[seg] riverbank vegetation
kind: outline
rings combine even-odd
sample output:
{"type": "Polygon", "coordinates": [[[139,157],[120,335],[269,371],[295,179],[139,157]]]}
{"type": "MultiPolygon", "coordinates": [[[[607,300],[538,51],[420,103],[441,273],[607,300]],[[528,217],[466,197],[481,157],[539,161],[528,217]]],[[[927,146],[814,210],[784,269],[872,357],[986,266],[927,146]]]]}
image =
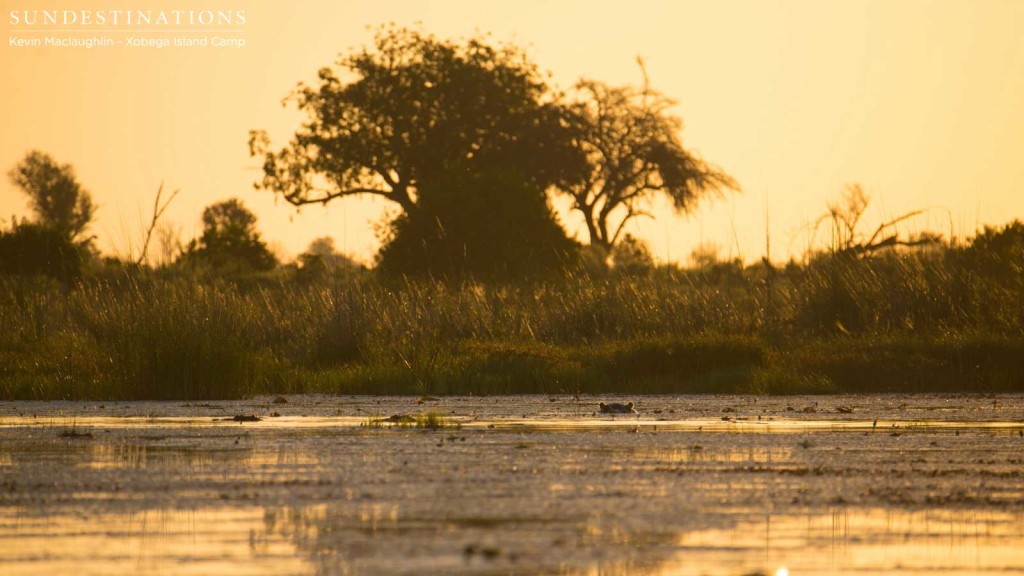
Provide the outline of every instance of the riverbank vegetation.
{"type": "Polygon", "coordinates": [[[6,276],[0,283],[0,397],[7,399],[183,399],[234,398],[258,393],[461,394],[548,393],[797,393],[955,391],[1024,391],[1024,225],[1018,222],[987,231],[961,246],[939,245],[860,257],[844,252],[818,254],[805,264],[741,266],[739,262],[706,261],[699,267],[637,266],[573,272],[541,281],[492,283],[397,280],[355,267],[322,268],[315,274],[296,265],[224,278],[173,268],[157,269],[108,264],[70,285],[42,276],[6,276]]]}

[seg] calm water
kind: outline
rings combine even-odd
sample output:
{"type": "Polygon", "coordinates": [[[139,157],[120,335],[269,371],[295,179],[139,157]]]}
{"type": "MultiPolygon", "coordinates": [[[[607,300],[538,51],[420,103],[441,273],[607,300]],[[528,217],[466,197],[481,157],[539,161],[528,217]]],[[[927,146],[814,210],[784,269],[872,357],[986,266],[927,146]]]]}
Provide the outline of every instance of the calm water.
{"type": "Polygon", "coordinates": [[[755,574],[1024,573],[1024,425],[1019,397],[882,396],[770,399],[719,397],[642,398],[639,415],[610,417],[593,414],[591,399],[534,397],[449,399],[290,397],[287,403],[135,404],[0,404],[0,574],[425,574],[755,574]],[[431,410],[461,427],[432,430],[371,424],[380,416],[431,410]],[[260,422],[238,424],[220,418],[256,412],[269,416],[260,422]]]}

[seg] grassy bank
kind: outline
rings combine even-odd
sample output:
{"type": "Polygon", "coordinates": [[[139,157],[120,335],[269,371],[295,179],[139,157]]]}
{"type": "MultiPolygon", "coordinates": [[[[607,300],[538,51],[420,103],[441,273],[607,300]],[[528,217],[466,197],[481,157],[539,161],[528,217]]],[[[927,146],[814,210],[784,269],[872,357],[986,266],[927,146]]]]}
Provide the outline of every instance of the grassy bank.
{"type": "Polygon", "coordinates": [[[836,259],[785,269],[720,265],[699,270],[658,269],[629,274],[581,275],[528,285],[449,284],[438,282],[383,283],[368,274],[334,278],[312,285],[284,277],[210,282],[150,272],[85,280],[72,288],[37,279],[8,278],[0,281],[0,399],[213,399],[273,392],[412,394],[753,392],[769,394],[904,391],[1024,391],[1024,291],[1020,273],[992,272],[938,251],[857,261],[836,259]]]}

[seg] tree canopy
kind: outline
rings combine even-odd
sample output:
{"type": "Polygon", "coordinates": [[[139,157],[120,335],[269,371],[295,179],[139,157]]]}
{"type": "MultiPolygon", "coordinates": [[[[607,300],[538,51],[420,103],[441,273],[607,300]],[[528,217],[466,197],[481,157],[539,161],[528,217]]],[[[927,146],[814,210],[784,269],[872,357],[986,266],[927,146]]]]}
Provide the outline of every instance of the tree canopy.
{"type": "Polygon", "coordinates": [[[277,266],[277,259],[269,250],[256,229],[257,217],[235,198],[209,205],[204,211],[202,217],[203,232],[197,240],[193,240],[183,257],[186,262],[203,266],[223,272],[239,272],[269,270],[277,266]]]}
{"type": "Polygon", "coordinates": [[[610,251],[621,238],[627,223],[635,217],[650,216],[645,205],[656,195],[663,195],[671,200],[676,210],[687,211],[703,196],[737,188],[737,183],[723,171],[705,162],[683,147],[680,137],[682,121],[668,112],[675,102],[645,86],[642,90],[626,87],[612,87],[596,81],[582,81],[577,85],[573,99],[568,104],[568,118],[572,127],[574,147],[581,155],[575,178],[563,183],[559,188],[574,199],[573,209],[581,213],[588,231],[590,243],[610,251]]]}
{"type": "Polygon", "coordinates": [[[364,271],[363,266],[356,262],[350,257],[336,249],[333,237],[320,237],[313,240],[304,252],[298,256],[293,266],[296,271],[296,277],[305,282],[314,282],[321,281],[334,275],[346,275],[364,271]]]}
{"type": "MultiPolygon", "coordinates": [[[[573,153],[560,107],[547,96],[547,88],[535,66],[514,46],[493,46],[481,37],[455,43],[401,27],[382,27],[372,46],[337,61],[339,69],[320,69],[318,87],[301,85],[291,98],[307,116],[287,146],[274,153],[265,132],[252,132],[250,142],[251,154],[263,158],[263,177],[257,186],[273,191],[296,206],[356,195],[372,195],[392,201],[399,209],[385,237],[396,246],[385,246],[381,256],[384,267],[402,271],[489,273],[509,266],[507,260],[541,252],[522,249],[526,237],[534,244],[545,244],[555,223],[544,192],[551,184],[564,177],[573,153]],[[459,255],[479,249],[466,243],[488,231],[485,227],[471,232],[465,227],[499,220],[498,206],[520,215],[517,225],[492,228],[483,240],[490,248],[486,257],[464,259],[459,255]],[[426,270],[411,256],[422,249],[431,254],[430,262],[447,262],[452,265],[426,270]]],[[[544,251],[557,250],[567,245],[562,231],[560,240],[542,247],[544,251]]],[[[555,255],[534,262],[538,265],[558,259],[555,255]]]]}
{"type": "Polygon", "coordinates": [[[36,216],[35,221],[39,225],[50,229],[69,240],[83,240],[81,236],[93,218],[94,206],[90,194],[78,183],[73,167],[69,164],[60,164],[49,155],[39,151],[32,151],[8,173],[12,182],[24,191],[29,197],[31,207],[36,216]]]}

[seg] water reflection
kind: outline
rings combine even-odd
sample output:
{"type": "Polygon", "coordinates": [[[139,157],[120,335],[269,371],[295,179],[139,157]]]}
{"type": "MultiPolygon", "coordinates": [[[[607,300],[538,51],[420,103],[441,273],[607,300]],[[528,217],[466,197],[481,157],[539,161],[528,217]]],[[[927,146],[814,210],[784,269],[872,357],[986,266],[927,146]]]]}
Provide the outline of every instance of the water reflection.
{"type": "Polygon", "coordinates": [[[212,450],[208,449],[198,450],[190,447],[141,445],[128,441],[122,441],[114,444],[93,444],[76,451],[81,454],[82,460],[78,465],[95,468],[134,469],[172,468],[177,467],[194,471],[212,467],[217,460],[229,461],[234,465],[250,468],[268,468],[278,466],[292,467],[316,464],[317,460],[308,454],[296,450],[281,448],[274,450],[257,450],[248,446],[212,450]]]}
{"type": "Polygon", "coordinates": [[[768,434],[616,429],[562,430],[470,427],[444,431],[225,427],[141,429],[131,426],[72,441],[53,432],[19,435],[0,430],[0,574],[96,573],[445,574],[685,575],[798,574],[864,574],[906,571],[970,574],[1024,570],[1024,518],[1020,506],[1024,489],[1019,437],[982,427],[960,436],[945,430],[924,430],[912,435],[867,434],[862,430],[818,430],[768,434]]]}
{"type": "Polygon", "coordinates": [[[640,574],[674,576],[705,574],[878,574],[900,572],[959,574],[1006,573],[1024,570],[1022,516],[988,509],[896,511],[880,509],[838,508],[794,514],[735,513],[742,519],[731,525],[673,533],[587,523],[575,542],[546,542],[532,535],[547,532],[546,527],[513,522],[476,526],[447,519],[403,518],[396,505],[362,504],[351,508],[329,504],[304,506],[141,510],[122,514],[63,514],[42,516],[5,511],[0,518],[0,571],[21,574],[91,573],[100,574],[304,574],[541,573],[613,575],[640,574]]]}
{"type": "MultiPolygon", "coordinates": [[[[1017,572],[1024,569],[1020,546],[1024,543],[1024,517],[1019,514],[977,509],[951,510],[931,509],[911,511],[842,507],[821,513],[809,511],[801,515],[765,515],[761,518],[744,521],[728,529],[697,530],[683,534],[678,544],[687,562],[719,564],[731,557],[761,557],[748,565],[769,574],[771,567],[786,567],[791,574],[885,574],[903,571],[921,573],[969,574],[1017,572]]],[[[681,564],[661,567],[662,574],[698,574],[704,572],[681,564]]]]}
{"type": "Polygon", "coordinates": [[[294,543],[259,528],[263,510],[226,508],[181,510],[162,508],[115,514],[85,512],[42,515],[0,509],[0,574],[187,574],[294,574],[311,572],[307,562],[295,553],[294,543]]]}
{"type": "MultiPolygon", "coordinates": [[[[833,415],[828,418],[797,417],[782,415],[765,416],[683,417],[644,414],[636,416],[588,416],[568,417],[554,413],[544,417],[480,416],[472,412],[453,412],[445,415],[451,422],[470,429],[496,428],[508,430],[564,431],[571,432],[634,429],[642,430],[766,433],[841,431],[857,431],[886,432],[897,429],[902,433],[928,433],[962,430],[1002,431],[1009,434],[1024,433],[1024,423],[1020,420],[970,420],[857,418],[833,415]]],[[[263,410],[263,420],[241,424],[223,416],[111,416],[77,415],[73,417],[39,417],[28,415],[0,415],[0,430],[35,429],[59,429],[86,432],[113,428],[148,430],[173,427],[201,432],[208,429],[231,430],[354,428],[366,428],[370,421],[387,428],[395,424],[378,421],[388,415],[383,411],[378,410],[359,416],[331,415],[269,417],[263,410]]],[[[424,409],[416,409],[411,414],[422,413],[424,409]]]]}

